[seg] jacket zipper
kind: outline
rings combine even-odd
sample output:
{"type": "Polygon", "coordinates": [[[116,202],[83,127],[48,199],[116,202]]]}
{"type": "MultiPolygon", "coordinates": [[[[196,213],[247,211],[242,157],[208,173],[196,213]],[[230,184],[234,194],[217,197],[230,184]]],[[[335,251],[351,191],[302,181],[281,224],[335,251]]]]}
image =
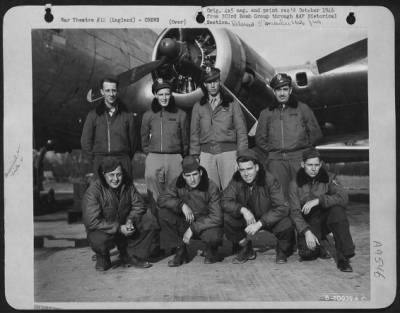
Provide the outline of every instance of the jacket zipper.
{"type": "MultiPolygon", "coordinates": [[[[108,189],[104,190],[104,195],[107,199],[108,197],[109,204],[110,202],[113,206],[115,202],[114,195],[113,195],[111,190],[106,190],[108,189]]],[[[118,204],[116,212],[116,220],[119,221],[119,201],[118,204]]]]}
{"type": "Polygon", "coordinates": [[[161,122],[161,145],[160,147],[162,153],[163,151],[163,112],[162,108],[160,112],[161,122]]]}
{"type": "Polygon", "coordinates": [[[216,113],[215,110],[212,109],[211,104],[209,104],[210,110],[209,108],[210,112],[210,118],[211,116],[210,123],[212,127],[213,125],[213,120],[216,113]]]}
{"type": "Polygon", "coordinates": [[[108,146],[108,152],[111,152],[110,131],[110,121],[108,115],[107,117],[108,113],[106,113],[107,126],[107,130],[108,146]]]}
{"type": "Polygon", "coordinates": [[[281,130],[282,142],[281,140],[282,145],[281,147],[283,151],[285,145],[284,142],[284,134],[283,119],[282,112],[283,114],[283,107],[280,112],[280,118],[281,130]]]}
{"type": "Polygon", "coordinates": [[[120,190],[120,194],[118,195],[119,203],[118,201],[117,217],[118,222],[120,219],[120,207],[122,202],[123,204],[122,199],[123,194],[124,196],[123,190],[124,192],[125,187],[123,184],[120,190]]]}

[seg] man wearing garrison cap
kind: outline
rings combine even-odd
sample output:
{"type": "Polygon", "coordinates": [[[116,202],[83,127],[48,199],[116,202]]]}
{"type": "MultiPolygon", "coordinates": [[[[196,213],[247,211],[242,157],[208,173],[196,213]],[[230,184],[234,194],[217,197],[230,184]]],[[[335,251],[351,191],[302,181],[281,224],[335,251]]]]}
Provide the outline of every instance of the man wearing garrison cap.
{"type": "Polygon", "coordinates": [[[262,157],[254,150],[250,149],[239,152],[237,160],[238,170],[234,175],[228,186],[224,191],[221,203],[224,213],[224,228],[227,239],[231,241],[233,245],[233,253],[239,252],[233,259],[233,264],[239,264],[256,258],[256,254],[252,246],[251,236],[252,236],[262,229],[270,231],[277,237],[276,258],[276,263],[283,264],[287,262],[287,258],[293,252],[294,238],[294,231],[291,219],[288,217],[289,211],[288,204],[284,197],[280,184],[269,172],[264,170],[262,157]]]}
{"type": "Polygon", "coordinates": [[[159,218],[161,226],[161,248],[167,251],[176,248],[176,253],[173,259],[168,262],[168,266],[173,267],[179,266],[188,261],[187,246],[190,242],[191,238],[199,238],[206,244],[205,264],[211,264],[222,260],[218,255],[218,247],[222,244],[223,232],[223,217],[220,205],[220,193],[218,188],[215,183],[208,178],[207,171],[198,163],[197,158],[190,156],[186,156],[182,162],[182,173],[168,186],[166,191],[160,194],[158,200],[158,204],[160,208],[159,214],[159,218]]]}
{"type": "Polygon", "coordinates": [[[287,196],[289,183],[294,178],[300,166],[302,156],[302,152],[317,144],[322,138],[322,134],[318,123],[311,109],[305,104],[297,100],[292,93],[292,82],[291,77],[284,73],[278,73],[270,80],[270,86],[273,90],[275,97],[274,101],[265,109],[261,113],[258,122],[255,139],[257,146],[267,155],[268,165],[268,169],[281,183],[285,196],[287,196]]]}
{"type": "Polygon", "coordinates": [[[301,168],[297,173],[296,178],[290,183],[289,192],[289,200],[291,208],[291,217],[295,223],[298,231],[298,244],[299,256],[304,260],[312,260],[318,258],[329,258],[330,256],[325,247],[321,244],[321,240],[328,234],[332,232],[335,242],[337,262],[337,267],[344,272],[351,272],[352,268],[350,264],[349,259],[354,256],[354,244],[350,233],[349,224],[346,214],[346,207],[348,200],[348,196],[346,192],[333,175],[329,174],[322,165],[319,153],[316,149],[312,148],[303,152],[302,157],[301,168]]]}
{"type": "Polygon", "coordinates": [[[143,200],[133,184],[126,174],[122,166],[122,162],[118,159],[114,157],[104,157],[98,169],[98,178],[88,188],[83,198],[82,205],[82,216],[90,246],[96,254],[96,270],[101,271],[107,270],[111,267],[110,250],[117,246],[120,253],[120,261],[125,264],[134,266],[140,268],[146,268],[151,267],[150,263],[146,261],[149,256],[151,245],[154,239],[153,220],[146,208],[143,200]]]}
{"type": "Polygon", "coordinates": [[[229,94],[221,90],[220,71],[218,68],[207,67],[203,74],[203,88],[204,96],[199,102],[194,105],[192,112],[190,146],[190,154],[200,158],[200,163],[207,171],[211,179],[216,183],[219,188],[224,189],[228,184],[235,169],[236,152],[248,148],[247,129],[243,113],[239,103],[229,94]]]}

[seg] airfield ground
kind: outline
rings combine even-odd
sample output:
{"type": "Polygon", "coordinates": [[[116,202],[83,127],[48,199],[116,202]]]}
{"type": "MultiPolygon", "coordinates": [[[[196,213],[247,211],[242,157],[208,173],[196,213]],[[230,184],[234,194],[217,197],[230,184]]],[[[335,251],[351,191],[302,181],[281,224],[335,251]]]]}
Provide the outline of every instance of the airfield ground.
{"type": "MultiPolygon", "coordinates": [[[[337,270],[334,258],[327,260],[318,259],[310,262],[299,262],[297,253],[290,257],[287,264],[275,265],[274,236],[265,231],[254,238],[256,248],[269,248],[263,252],[258,251],[256,260],[239,265],[232,264],[231,245],[227,240],[220,250],[225,259],[220,263],[209,265],[204,264],[200,253],[203,247],[201,242],[196,241],[190,246],[191,262],[176,268],[169,268],[166,263],[171,257],[164,258],[154,263],[152,268],[148,269],[125,268],[119,265],[117,252],[111,257],[115,267],[104,273],[95,272],[93,259],[93,253],[87,244],[84,228],[80,222],[68,223],[66,209],[49,214],[35,216],[34,228],[35,236],[34,263],[34,301],[39,304],[52,303],[53,307],[68,307],[85,308],[93,306],[97,308],[109,307],[116,308],[123,304],[130,303],[129,308],[160,308],[177,307],[206,304],[212,307],[220,307],[229,302],[229,307],[263,307],[271,301],[326,301],[336,296],[350,296],[359,301],[367,301],[370,297],[370,242],[369,209],[368,201],[355,202],[355,196],[347,209],[356,248],[356,256],[352,259],[353,273],[344,273],[337,270]]],[[[329,243],[330,250],[334,255],[334,243],[331,237],[329,243]]],[[[369,196],[364,192],[364,200],[369,196]]]]}

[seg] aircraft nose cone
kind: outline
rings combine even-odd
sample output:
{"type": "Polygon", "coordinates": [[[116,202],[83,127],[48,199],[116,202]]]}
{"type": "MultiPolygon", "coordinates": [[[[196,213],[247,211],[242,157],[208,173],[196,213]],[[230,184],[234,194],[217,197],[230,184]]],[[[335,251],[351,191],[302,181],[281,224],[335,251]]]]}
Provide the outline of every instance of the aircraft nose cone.
{"type": "Polygon", "coordinates": [[[178,43],[174,40],[170,38],[165,38],[160,42],[159,51],[161,56],[165,56],[170,59],[176,58],[179,54],[179,47],[178,43]]]}

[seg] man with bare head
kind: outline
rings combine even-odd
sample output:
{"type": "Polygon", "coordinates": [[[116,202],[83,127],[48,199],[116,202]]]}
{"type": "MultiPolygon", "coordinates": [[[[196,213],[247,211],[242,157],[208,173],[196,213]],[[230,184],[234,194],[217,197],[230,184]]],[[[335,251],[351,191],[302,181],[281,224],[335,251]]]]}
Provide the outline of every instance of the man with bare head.
{"type": "Polygon", "coordinates": [[[301,163],[301,167],[297,174],[296,179],[291,182],[289,190],[289,197],[291,209],[291,216],[296,225],[298,232],[298,247],[300,257],[304,260],[312,260],[318,258],[328,258],[329,256],[321,241],[327,234],[332,233],[335,241],[337,263],[337,267],[344,272],[352,272],[352,268],[349,259],[354,256],[355,247],[350,232],[348,219],[346,213],[346,207],[348,200],[348,196],[345,190],[339,183],[335,176],[328,173],[322,165],[319,153],[316,149],[310,149],[303,152],[303,160],[301,163]]]}
{"type": "Polygon", "coordinates": [[[114,78],[108,77],[101,80],[101,87],[100,91],[104,99],[99,103],[95,109],[89,112],[84,125],[81,138],[81,142],[82,150],[89,155],[93,163],[93,171],[96,177],[98,168],[104,156],[112,156],[120,160],[122,165],[125,170],[127,175],[132,179],[132,169],[131,160],[134,154],[137,143],[133,114],[129,113],[123,104],[117,99],[118,91],[118,81],[114,78]]]}
{"type": "Polygon", "coordinates": [[[153,221],[150,215],[146,214],[147,209],[142,198],[131,181],[126,175],[121,163],[117,158],[111,157],[105,157],[102,161],[98,169],[98,178],[88,188],[83,198],[82,205],[82,215],[84,224],[87,232],[87,236],[90,246],[96,254],[96,270],[101,271],[107,270],[111,267],[110,250],[116,245],[120,253],[120,258],[121,262],[140,268],[147,268],[152,266],[147,260],[149,256],[151,245],[154,239],[153,221]]]}
{"type": "Polygon", "coordinates": [[[256,258],[256,254],[252,246],[252,242],[250,238],[262,229],[270,231],[277,237],[276,258],[276,264],[283,264],[287,262],[287,258],[293,252],[294,236],[294,231],[291,220],[288,216],[289,209],[288,204],[284,197],[280,184],[270,173],[264,170],[262,159],[255,150],[249,149],[239,152],[237,160],[238,170],[234,175],[228,186],[224,191],[221,203],[224,213],[224,228],[227,239],[231,241],[233,245],[233,253],[238,252],[233,261],[234,264],[239,264],[256,258]]]}

